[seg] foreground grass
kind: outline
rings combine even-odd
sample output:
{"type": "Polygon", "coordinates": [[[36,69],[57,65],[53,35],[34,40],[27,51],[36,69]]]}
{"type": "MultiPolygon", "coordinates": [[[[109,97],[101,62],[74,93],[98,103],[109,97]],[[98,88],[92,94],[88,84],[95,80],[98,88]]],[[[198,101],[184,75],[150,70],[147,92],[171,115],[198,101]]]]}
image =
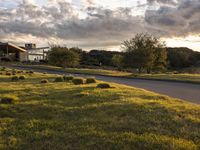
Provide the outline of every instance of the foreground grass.
{"type": "Polygon", "coordinates": [[[52,82],[55,79],[56,75],[40,74],[26,74],[26,80],[17,82],[10,82],[10,77],[4,75],[0,75],[0,96],[7,94],[15,95],[19,97],[21,101],[15,104],[0,104],[0,149],[34,149],[41,150],[84,149],[161,149],[169,150],[174,149],[196,150],[200,148],[200,106],[167,97],[143,90],[115,84],[111,84],[113,88],[105,89],[96,88],[96,84],[80,85],[75,85],[65,82],[58,83],[52,82]],[[47,79],[51,82],[46,84],[39,83],[43,79],[47,79]]]}
{"type": "Polygon", "coordinates": [[[133,78],[146,79],[161,80],[174,81],[178,81],[191,83],[195,83],[200,84],[200,74],[175,74],[171,73],[165,74],[135,74],[128,72],[114,71],[110,70],[98,69],[90,69],[72,68],[68,68],[64,69],[60,67],[51,66],[45,65],[26,65],[26,67],[29,67],[37,69],[43,69],[60,70],[64,71],[68,73],[77,73],[95,75],[100,75],[111,76],[120,77],[133,78]]]}

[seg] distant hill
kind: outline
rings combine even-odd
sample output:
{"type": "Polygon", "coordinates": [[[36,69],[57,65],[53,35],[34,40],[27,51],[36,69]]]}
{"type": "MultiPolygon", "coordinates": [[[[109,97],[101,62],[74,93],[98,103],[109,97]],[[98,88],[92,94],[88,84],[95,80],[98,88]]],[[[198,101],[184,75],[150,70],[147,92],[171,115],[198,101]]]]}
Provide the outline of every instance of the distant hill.
{"type": "Polygon", "coordinates": [[[186,47],[175,47],[177,48],[171,47],[167,47],[168,59],[170,67],[175,68],[182,68],[194,66],[199,66],[200,64],[200,52],[195,51],[186,47]]]}

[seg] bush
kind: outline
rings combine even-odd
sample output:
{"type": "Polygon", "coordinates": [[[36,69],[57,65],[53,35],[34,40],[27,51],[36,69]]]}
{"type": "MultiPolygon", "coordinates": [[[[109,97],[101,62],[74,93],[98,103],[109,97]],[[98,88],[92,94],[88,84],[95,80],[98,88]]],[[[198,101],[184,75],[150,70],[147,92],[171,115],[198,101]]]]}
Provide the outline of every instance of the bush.
{"type": "Polygon", "coordinates": [[[15,103],[19,101],[19,98],[17,96],[11,95],[5,95],[7,96],[3,96],[0,98],[0,102],[4,104],[10,104],[15,103]]]}
{"type": "Polygon", "coordinates": [[[11,79],[11,81],[15,82],[18,81],[19,81],[19,77],[17,76],[13,76],[11,79]]]}
{"type": "Polygon", "coordinates": [[[173,71],[173,74],[179,74],[178,71],[173,71]]]}
{"type": "Polygon", "coordinates": [[[17,73],[23,73],[23,71],[22,70],[18,70],[17,73]]]}
{"type": "Polygon", "coordinates": [[[97,85],[97,88],[111,88],[111,86],[109,84],[105,83],[101,83],[97,85]]]}
{"type": "Polygon", "coordinates": [[[70,81],[74,79],[74,77],[72,76],[63,76],[63,79],[66,81],[70,81]]]}
{"type": "Polygon", "coordinates": [[[6,71],[6,67],[2,67],[1,70],[2,71],[6,71]]]}
{"type": "Polygon", "coordinates": [[[16,75],[17,72],[14,70],[12,70],[12,75],[16,75]]]}
{"type": "Polygon", "coordinates": [[[31,70],[31,71],[28,72],[31,74],[33,74],[35,72],[31,70]]]}
{"type": "Polygon", "coordinates": [[[78,53],[65,47],[61,47],[57,46],[59,47],[52,47],[50,53],[48,53],[48,60],[50,64],[55,65],[61,67],[74,67],[78,65],[79,63],[79,57],[80,57],[78,53]]]}
{"type": "Polygon", "coordinates": [[[27,78],[23,75],[18,78],[21,80],[25,80],[27,78]]]}
{"type": "Polygon", "coordinates": [[[11,76],[12,74],[13,73],[7,72],[6,71],[6,75],[11,76]]]}
{"type": "Polygon", "coordinates": [[[63,82],[64,81],[63,77],[58,77],[53,81],[56,82],[63,82]]]}
{"type": "Polygon", "coordinates": [[[26,71],[27,74],[33,74],[35,72],[31,71],[26,71]]]}
{"type": "Polygon", "coordinates": [[[76,85],[84,84],[84,79],[82,78],[75,78],[71,81],[76,85]]]}
{"type": "Polygon", "coordinates": [[[42,82],[40,83],[45,83],[43,84],[50,82],[46,79],[44,79],[40,81],[42,82]]]}
{"type": "Polygon", "coordinates": [[[96,79],[94,78],[87,78],[86,81],[87,84],[94,83],[96,83],[96,79]]]}

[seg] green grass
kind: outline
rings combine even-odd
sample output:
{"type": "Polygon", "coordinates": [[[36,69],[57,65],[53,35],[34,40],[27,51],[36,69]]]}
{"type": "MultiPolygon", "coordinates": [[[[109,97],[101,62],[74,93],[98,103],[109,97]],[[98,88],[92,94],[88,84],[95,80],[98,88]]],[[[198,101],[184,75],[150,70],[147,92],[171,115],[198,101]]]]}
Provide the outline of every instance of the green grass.
{"type": "Polygon", "coordinates": [[[174,149],[187,150],[196,150],[200,148],[200,106],[150,92],[144,90],[116,84],[111,84],[112,88],[106,89],[95,88],[99,81],[93,84],[75,85],[69,82],[63,82],[57,83],[53,80],[59,76],[54,75],[33,73],[35,74],[26,74],[26,80],[15,82],[11,82],[9,76],[4,75],[0,75],[0,96],[6,94],[18,96],[20,100],[17,104],[0,104],[0,149],[5,150],[17,149],[30,150],[53,150],[76,149],[129,149],[133,150],[154,149],[170,150],[174,149]],[[45,78],[50,81],[46,84],[41,84],[40,81],[45,78]]]}
{"type": "Polygon", "coordinates": [[[72,68],[68,68],[64,69],[60,67],[51,66],[45,65],[35,65],[29,66],[31,65],[26,65],[27,67],[43,69],[60,70],[64,71],[67,73],[78,73],[94,75],[100,75],[111,76],[120,77],[133,78],[150,79],[159,80],[176,81],[186,82],[191,83],[195,83],[200,84],[200,74],[174,74],[171,72],[172,73],[162,74],[135,74],[128,72],[116,71],[100,69],[90,69],[72,68]]]}
{"type": "Polygon", "coordinates": [[[109,70],[101,69],[94,69],[78,68],[68,68],[62,69],[64,68],[54,66],[46,65],[18,65],[16,66],[21,66],[30,67],[34,69],[34,68],[37,69],[47,69],[56,70],[60,71],[58,70],[66,71],[68,73],[75,73],[90,74],[106,75],[115,76],[113,75],[118,76],[127,76],[131,75],[131,73],[118,71],[109,70]]]}
{"type": "Polygon", "coordinates": [[[138,74],[134,75],[135,74],[131,75],[130,76],[130,77],[137,78],[137,77],[140,78],[149,79],[162,80],[177,81],[181,81],[191,83],[196,83],[200,84],[200,74],[138,74]]]}

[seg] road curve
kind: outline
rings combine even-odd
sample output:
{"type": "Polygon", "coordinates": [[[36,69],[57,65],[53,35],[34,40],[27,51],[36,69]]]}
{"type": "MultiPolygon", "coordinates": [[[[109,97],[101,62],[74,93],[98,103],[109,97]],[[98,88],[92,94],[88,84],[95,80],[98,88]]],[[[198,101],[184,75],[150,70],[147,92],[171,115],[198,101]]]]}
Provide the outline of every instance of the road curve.
{"type": "MultiPolygon", "coordinates": [[[[167,95],[171,97],[181,99],[190,102],[198,104],[200,104],[200,84],[185,83],[169,81],[160,81],[152,80],[138,79],[134,79],[117,77],[113,77],[97,75],[76,74],[74,74],[72,75],[84,77],[92,76],[99,80],[105,81],[108,82],[112,82],[140,88],[150,91],[162,94],[167,95]]],[[[35,69],[31,68],[17,67],[17,69],[32,70],[36,71],[37,72],[44,72],[52,74],[68,74],[63,71],[59,71],[43,69],[35,69]]]]}

